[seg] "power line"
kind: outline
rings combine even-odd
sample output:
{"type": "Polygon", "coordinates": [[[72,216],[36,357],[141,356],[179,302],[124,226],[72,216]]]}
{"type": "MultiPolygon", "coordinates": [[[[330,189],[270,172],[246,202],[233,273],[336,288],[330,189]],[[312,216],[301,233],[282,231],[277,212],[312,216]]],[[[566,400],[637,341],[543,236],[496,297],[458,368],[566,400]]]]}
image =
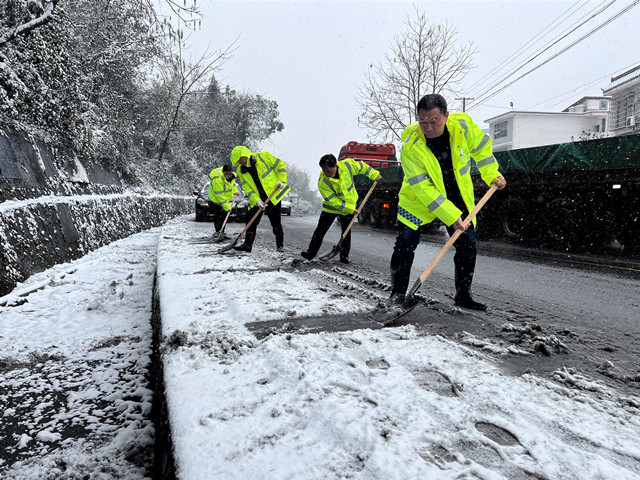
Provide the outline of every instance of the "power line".
{"type": "Polygon", "coordinates": [[[470,97],[458,97],[460,98],[456,98],[456,100],[462,100],[463,104],[463,107],[462,112],[465,112],[466,110],[466,101],[469,100],[474,100],[474,98],[470,97]]]}
{"type": "MultiPolygon", "coordinates": [[[[562,35],[557,37],[549,44],[540,50],[532,57],[520,65],[496,82],[491,86],[483,91],[477,97],[481,99],[495,88],[502,82],[505,81],[545,52],[551,48],[591,20],[599,15],[612,5],[617,0],[611,0],[609,3],[588,18],[583,17],[581,22],[571,29],[562,35]]],[[[589,13],[593,12],[592,9],[589,13]]]]}
{"type": "MultiPolygon", "coordinates": [[[[567,51],[571,48],[598,31],[619,17],[638,4],[640,0],[635,0],[634,2],[612,16],[599,25],[576,40],[549,58],[499,89],[492,93],[491,94],[489,89],[482,93],[479,100],[472,104],[472,106],[476,106],[480,105],[526,76],[567,51]]],[[[541,52],[519,68],[520,69],[538,57],[542,52],[541,52]]],[[[507,76],[500,81],[506,80],[507,76]]]]}
{"type": "Polygon", "coordinates": [[[482,86],[495,77],[509,65],[515,61],[515,57],[517,57],[519,52],[526,50],[526,47],[533,43],[538,37],[540,37],[557,22],[577,5],[580,5],[579,9],[585,7],[587,4],[579,0],[566,10],[552,22],[535,35],[518,49],[505,59],[501,63],[500,67],[491,71],[479,79],[474,88],[483,88],[482,86]]]}

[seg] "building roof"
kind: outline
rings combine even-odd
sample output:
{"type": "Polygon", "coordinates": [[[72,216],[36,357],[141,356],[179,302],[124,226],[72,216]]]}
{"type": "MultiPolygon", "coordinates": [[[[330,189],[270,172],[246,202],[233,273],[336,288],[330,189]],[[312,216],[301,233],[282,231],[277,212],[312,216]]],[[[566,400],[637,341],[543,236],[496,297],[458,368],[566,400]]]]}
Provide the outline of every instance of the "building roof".
{"type": "Polygon", "coordinates": [[[613,98],[610,96],[600,95],[602,96],[585,96],[583,97],[579,100],[575,102],[563,110],[563,112],[568,112],[569,108],[580,105],[584,104],[589,100],[610,100],[613,98]]]}
{"type": "Polygon", "coordinates": [[[588,115],[592,116],[595,114],[608,114],[608,110],[591,110],[583,112],[568,112],[564,111],[560,112],[536,111],[516,111],[512,110],[496,116],[484,120],[484,122],[489,123],[495,120],[500,118],[514,116],[515,114],[536,115],[545,115],[568,116],[581,116],[588,115]]]}
{"type": "Polygon", "coordinates": [[[615,77],[611,77],[611,83],[607,87],[603,89],[603,92],[607,92],[607,91],[620,86],[629,82],[636,79],[640,79],[640,64],[635,67],[615,77]]]}

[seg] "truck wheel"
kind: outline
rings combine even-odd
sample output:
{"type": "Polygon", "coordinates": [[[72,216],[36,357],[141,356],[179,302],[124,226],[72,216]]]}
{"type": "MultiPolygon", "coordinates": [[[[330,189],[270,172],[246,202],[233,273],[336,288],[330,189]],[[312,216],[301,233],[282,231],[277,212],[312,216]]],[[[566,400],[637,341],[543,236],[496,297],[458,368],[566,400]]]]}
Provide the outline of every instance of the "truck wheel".
{"type": "Polygon", "coordinates": [[[368,222],[371,226],[373,228],[379,228],[380,226],[380,219],[375,209],[371,209],[369,212],[368,218],[368,222]]]}
{"type": "Polygon", "coordinates": [[[369,219],[369,215],[368,208],[365,207],[358,215],[357,219],[359,224],[361,225],[365,225],[367,224],[369,219]]]}
{"type": "Polygon", "coordinates": [[[528,211],[524,201],[515,197],[513,197],[506,200],[502,205],[501,214],[503,231],[506,237],[513,240],[521,240],[525,238],[527,234],[527,227],[529,223],[529,219],[532,212],[528,211]]]}
{"type": "Polygon", "coordinates": [[[548,203],[547,208],[551,215],[546,230],[547,234],[545,240],[550,240],[554,246],[569,249],[580,245],[584,239],[579,239],[573,226],[577,224],[575,209],[572,201],[565,198],[557,198],[548,203]]]}
{"type": "Polygon", "coordinates": [[[640,252],[640,244],[638,241],[640,234],[640,217],[637,216],[627,221],[624,227],[620,229],[616,235],[616,238],[620,244],[624,247],[624,251],[628,253],[636,253],[640,252]]]}

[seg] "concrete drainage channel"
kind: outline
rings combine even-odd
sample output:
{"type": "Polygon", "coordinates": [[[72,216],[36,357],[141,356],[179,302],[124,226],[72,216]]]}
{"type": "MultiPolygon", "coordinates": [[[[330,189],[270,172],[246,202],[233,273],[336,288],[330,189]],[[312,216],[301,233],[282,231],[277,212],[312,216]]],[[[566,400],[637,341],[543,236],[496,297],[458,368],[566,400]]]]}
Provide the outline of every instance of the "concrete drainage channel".
{"type": "Polygon", "coordinates": [[[157,277],[154,277],[154,283],[152,303],[152,315],[151,320],[153,336],[152,342],[151,375],[150,381],[154,396],[152,410],[152,420],[155,426],[155,442],[152,478],[160,478],[164,480],[176,480],[170,425],[166,401],[163,365],[161,359],[162,327],[160,300],[157,289],[157,277]]]}

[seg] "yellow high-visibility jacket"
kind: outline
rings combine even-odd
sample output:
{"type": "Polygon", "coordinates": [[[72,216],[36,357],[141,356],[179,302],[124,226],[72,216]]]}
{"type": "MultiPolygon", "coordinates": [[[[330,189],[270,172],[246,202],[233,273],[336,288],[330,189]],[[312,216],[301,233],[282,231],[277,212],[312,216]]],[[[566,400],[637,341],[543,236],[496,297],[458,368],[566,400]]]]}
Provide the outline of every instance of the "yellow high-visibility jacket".
{"type": "MultiPolygon", "coordinates": [[[[450,226],[461,217],[462,212],[452,202],[447,199],[441,167],[437,159],[426,145],[425,138],[417,121],[408,126],[403,132],[401,138],[402,142],[401,161],[404,177],[399,196],[398,212],[397,219],[414,230],[438,217],[445,225],[450,226]]],[[[475,201],[472,181],[470,173],[471,159],[475,161],[483,179],[489,186],[496,177],[501,176],[498,163],[492,152],[492,140],[466,113],[450,113],[446,124],[450,135],[450,143],[454,174],[463,200],[470,213],[475,206],[475,201]]],[[[475,217],[473,221],[474,227],[476,223],[475,217]]]]}
{"type": "Polygon", "coordinates": [[[222,207],[226,211],[230,211],[230,201],[234,194],[238,193],[238,188],[234,178],[227,181],[222,170],[223,167],[217,167],[212,170],[209,175],[211,180],[210,182],[208,196],[211,202],[222,207]]]}
{"type": "Polygon", "coordinates": [[[358,194],[354,185],[354,175],[365,175],[373,181],[378,177],[379,172],[363,162],[348,158],[337,162],[338,172],[338,179],[328,177],[321,171],[318,182],[318,188],[323,200],[323,211],[344,215],[353,214],[356,208],[356,203],[358,199],[358,194]]]}
{"type": "MultiPolygon", "coordinates": [[[[275,195],[271,198],[270,202],[275,205],[279,203],[285,195],[289,192],[290,188],[287,184],[287,171],[285,162],[266,151],[252,153],[246,147],[242,147],[245,150],[241,156],[249,156],[248,166],[255,164],[259,178],[263,188],[267,195],[270,195],[276,187],[278,182],[282,182],[285,186],[278,190],[275,195]]],[[[237,167],[237,173],[240,180],[240,185],[246,194],[251,207],[254,207],[260,199],[259,193],[256,185],[250,173],[242,173],[241,167],[238,163],[240,156],[233,153],[241,147],[234,147],[231,157],[232,164],[237,167]]]]}

